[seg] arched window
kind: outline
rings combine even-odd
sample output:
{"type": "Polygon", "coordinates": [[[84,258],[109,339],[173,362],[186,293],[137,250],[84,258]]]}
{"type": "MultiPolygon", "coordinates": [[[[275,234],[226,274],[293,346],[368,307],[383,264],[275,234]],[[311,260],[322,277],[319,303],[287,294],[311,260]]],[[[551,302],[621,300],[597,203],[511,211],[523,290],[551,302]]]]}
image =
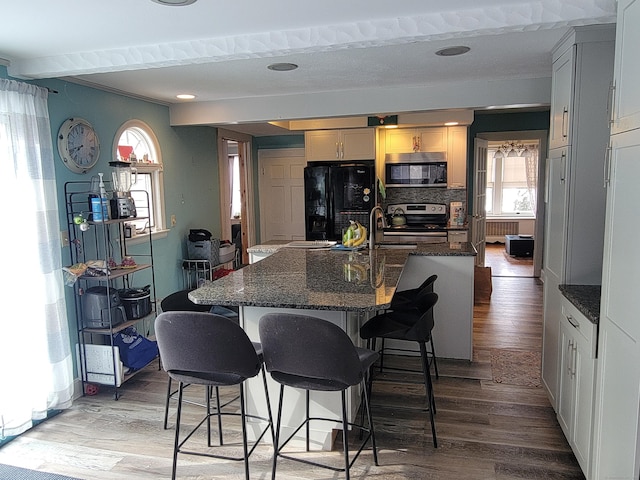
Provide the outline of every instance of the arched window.
{"type": "Polygon", "coordinates": [[[113,149],[117,155],[118,160],[131,162],[131,166],[137,169],[136,182],[132,187],[132,195],[135,202],[138,217],[146,217],[143,219],[131,219],[138,233],[148,233],[149,227],[153,233],[165,230],[164,210],[163,175],[162,159],[159,144],[153,130],[145,123],[136,119],[125,122],[116,132],[113,149]]]}

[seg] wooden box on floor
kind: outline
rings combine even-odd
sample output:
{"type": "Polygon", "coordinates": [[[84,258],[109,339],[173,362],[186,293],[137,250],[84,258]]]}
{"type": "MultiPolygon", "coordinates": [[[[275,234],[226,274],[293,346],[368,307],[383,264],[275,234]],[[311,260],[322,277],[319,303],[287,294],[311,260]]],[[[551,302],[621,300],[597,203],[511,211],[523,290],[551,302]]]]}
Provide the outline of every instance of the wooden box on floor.
{"type": "Polygon", "coordinates": [[[492,291],[492,276],[491,267],[486,267],[474,266],[474,304],[490,303],[492,291]]]}

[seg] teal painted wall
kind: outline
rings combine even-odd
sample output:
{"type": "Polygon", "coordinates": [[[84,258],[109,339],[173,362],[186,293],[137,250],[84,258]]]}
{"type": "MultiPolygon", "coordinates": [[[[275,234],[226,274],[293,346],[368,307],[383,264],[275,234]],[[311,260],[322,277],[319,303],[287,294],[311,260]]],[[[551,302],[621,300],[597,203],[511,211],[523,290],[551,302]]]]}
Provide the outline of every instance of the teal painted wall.
{"type": "MultiPolygon", "coordinates": [[[[100,172],[110,175],[109,161],[115,158],[112,145],[116,131],[125,122],[131,119],[138,119],[148,124],[157,136],[161,149],[164,168],[166,223],[170,229],[166,237],[154,240],[153,245],[156,287],[156,292],[159,298],[182,288],[182,275],[180,259],[186,257],[186,237],[190,228],[206,228],[216,236],[220,235],[219,184],[217,150],[217,129],[209,127],[171,127],[169,121],[169,108],[165,106],[103,91],[60,80],[43,80],[31,82],[58,92],[50,94],[48,100],[52,140],[54,147],[61,229],[66,229],[64,184],[69,181],[83,181],[100,172]],[[65,167],[57,154],[56,137],[59,127],[68,117],[80,117],[86,119],[95,127],[101,146],[100,158],[95,168],[87,175],[75,174],[65,167]],[[170,228],[170,215],[176,215],[177,226],[170,228]]],[[[68,288],[67,297],[70,332],[76,332],[75,313],[73,307],[73,290],[68,288]]],[[[133,280],[135,286],[144,286],[149,282],[142,271],[133,280]]],[[[64,266],[70,264],[70,248],[66,247],[62,249],[64,266]]],[[[0,65],[0,78],[9,78],[6,67],[0,65]]]]}

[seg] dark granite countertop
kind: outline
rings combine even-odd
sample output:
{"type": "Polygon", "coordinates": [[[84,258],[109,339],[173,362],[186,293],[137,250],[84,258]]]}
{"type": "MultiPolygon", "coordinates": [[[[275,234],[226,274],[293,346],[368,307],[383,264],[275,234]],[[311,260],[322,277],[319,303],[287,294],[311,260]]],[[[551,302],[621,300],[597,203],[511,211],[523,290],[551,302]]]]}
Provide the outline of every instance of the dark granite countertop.
{"type": "Polygon", "coordinates": [[[372,257],[367,249],[357,252],[317,249],[280,248],[270,256],[190,292],[189,297],[194,303],[201,304],[231,306],[253,306],[279,308],[305,308],[318,310],[373,311],[388,308],[408,256],[413,255],[456,256],[476,256],[475,248],[468,243],[446,244],[419,244],[417,249],[377,249],[372,257]]]}
{"type": "Polygon", "coordinates": [[[599,323],[600,306],[601,286],[599,285],[559,285],[559,288],[562,294],[589,320],[595,324],[599,323]]]}

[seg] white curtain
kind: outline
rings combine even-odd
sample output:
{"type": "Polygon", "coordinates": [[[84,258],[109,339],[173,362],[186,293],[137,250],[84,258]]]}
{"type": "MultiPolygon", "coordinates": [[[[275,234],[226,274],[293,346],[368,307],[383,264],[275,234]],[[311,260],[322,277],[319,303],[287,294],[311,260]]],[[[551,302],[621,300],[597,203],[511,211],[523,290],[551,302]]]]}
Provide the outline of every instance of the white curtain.
{"type": "Polygon", "coordinates": [[[538,150],[536,145],[528,145],[528,155],[525,155],[525,162],[527,186],[532,210],[535,214],[537,211],[537,197],[536,193],[537,189],[538,161],[538,150]]]}
{"type": "Polygon", "coordinates": [[[3,305],[0,326],[0,438],[19,434],[31,427],[34,420],[44,419],[50,409],[62,409],[70,406],[73,392],[73,370],[68,326],[62,281],[60,233],[51,131],[47,106],[48,90],[21,82],[0,78],[0,204],[2,208],[3,233],[0,237],[0,263],[4,280],[0,296],[3,305]]]}

